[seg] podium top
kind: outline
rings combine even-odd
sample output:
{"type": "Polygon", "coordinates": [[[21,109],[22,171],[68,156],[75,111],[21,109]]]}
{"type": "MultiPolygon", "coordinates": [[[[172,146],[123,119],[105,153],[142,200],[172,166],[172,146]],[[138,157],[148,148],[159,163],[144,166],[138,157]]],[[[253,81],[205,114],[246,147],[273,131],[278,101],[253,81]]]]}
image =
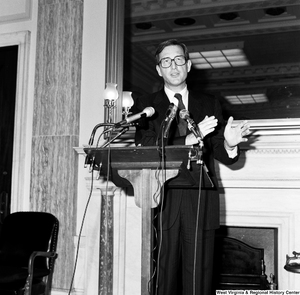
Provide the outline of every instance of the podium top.
{"type": "Polygon", "coordinates": [[[117,170],[166,169],[176,169],[180,171],[179,176],[169,182],[173,185],[185,186],[187,185],[190,187],[197,186],[198,179],[193,176],[187,167],[189,159],[197,155],[197,147],[183,145],[181,146],[166,146],[163,151],[161,147],[156,146],[124,147],[110,147],[104,148],[90,147],[84,148],[87,158],[86,164],[91,165],[93,170],[100,170],[100,174],[105,177],[109,167],[111,168],[109,178],[118,186],[129,186],[130,184],[123,180],[122,181],[118,175],[117,170]]]}
{"type": "Polygon", "coordinates": [[[99,148],[91,147],[83,149],[88,156],[89,160],[88,164],[94,164],[96,170],[98,166],[105,165],[108,159],[112,167],[112,168],[125,169],[153,169],[162,168],[163,163],[165,163],[165,168],[170,169],[179,168],[182,163],[188,160],[189,153],[195,152],[193,146],[166,146],[163,153],[161,148],[157,146],[152,146],[148,147],[142,146],[140,147],[121,147],[99,148]]]}

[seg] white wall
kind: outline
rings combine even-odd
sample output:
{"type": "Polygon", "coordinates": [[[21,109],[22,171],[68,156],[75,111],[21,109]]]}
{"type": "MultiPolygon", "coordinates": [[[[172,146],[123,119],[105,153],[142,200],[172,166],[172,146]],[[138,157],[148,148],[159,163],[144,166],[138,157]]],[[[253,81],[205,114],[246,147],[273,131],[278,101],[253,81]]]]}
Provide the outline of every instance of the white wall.
{"type": "MultiPolygon", "coordinates": [[[[89,0],[84,2],[83,46],[82,71],[81,98],[80,131],[79,146],[81,147],[88,144],[89,138],[92,130],[95,125],[104,121],[103,99],[102,95],[105,88],[105,65],[106,43],[106,0],[89,0]]],[[[88,220],[84,220],[84,226],[80,244],[79,260],[76,273],[75,287],[78,294],[95,294],[98,287],[98,266],[94,264],[94,260],[98,261],[99,249],[97,236],[99,232],[90,232],[86,228],[88,220]],[[96,238],[95,242],[96,246],[91,250],[85,238],[88,232],[96,238]]],[[[78,235],[83,221],[83,216],[89,194],[89,185],[87,186],[85,179],[89,175],[88,169],[84,167],[85,156],[81,153],[79,156],[78,192],[77,231],[78,235]]],[[[96,207],[100,208],[100,193],[92,196],[86,215],[92,223],[100,225],[100,215],[91,213],[91,208],[96,207]]],[[[74,240],[75,246],[77,246],[77,239],[74,240]]]]}

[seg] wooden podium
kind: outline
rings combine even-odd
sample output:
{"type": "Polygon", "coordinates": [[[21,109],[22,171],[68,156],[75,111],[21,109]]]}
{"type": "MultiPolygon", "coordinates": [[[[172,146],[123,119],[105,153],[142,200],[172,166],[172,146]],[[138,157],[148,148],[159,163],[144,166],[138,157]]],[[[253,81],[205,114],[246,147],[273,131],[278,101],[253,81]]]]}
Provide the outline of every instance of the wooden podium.
{"type": "MultiPolygon", "coordinates": [[[[151,208],[157,207],[160,201],[160,189],[167,180],[169,185],[173,187],[180,186],[180,187],[187,186],[192,187],[197,185],[197,179],[194,179],[188,168],[189,160],[198,152],[191,146],[166,146],[163,152],[158,146],[153,147],[136,147],[86,148],[84,150],[87,155],[86,163],[94,170],[99,170],[101,176],[108,180],[112,181],[117,187],[127,187],[132,186],[134,190],[134,196],[136,205],[142,209],[142,243],[141,247],[142,251],[141,256],[142,265],[141,276],[141,295],[148,295],[148,284],[151,278],[151,208]]],[[[104,226],[103,231],[108,230],[104,226]]]]}

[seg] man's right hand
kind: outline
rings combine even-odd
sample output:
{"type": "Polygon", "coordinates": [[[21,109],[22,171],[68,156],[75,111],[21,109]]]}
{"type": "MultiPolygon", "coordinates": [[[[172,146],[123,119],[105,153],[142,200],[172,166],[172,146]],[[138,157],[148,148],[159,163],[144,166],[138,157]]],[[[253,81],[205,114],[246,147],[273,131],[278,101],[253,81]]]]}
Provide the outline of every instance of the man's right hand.
{"type": "MultiPolygon", "coordinates": [[[[216,116],[209,116],[211,117],[206,116],[199,124],[198,122],[198,127],[203,138],[208,134],[214,131],[218,123],[218,120],[214,117],[216,116]]],[[[199,143],[194,135],[195,134],[190,134],[188,135],[187,135],[185,143],[187,144],[185,145],[191,145],[199,143]]]]}

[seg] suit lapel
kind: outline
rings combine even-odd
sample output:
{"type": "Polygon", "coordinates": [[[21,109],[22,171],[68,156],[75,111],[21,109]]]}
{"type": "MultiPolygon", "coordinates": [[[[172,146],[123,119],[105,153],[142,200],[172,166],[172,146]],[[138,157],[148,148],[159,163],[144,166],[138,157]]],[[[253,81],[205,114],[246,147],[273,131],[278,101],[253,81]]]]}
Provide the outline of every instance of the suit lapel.
{"type": "Polygon", "coordinates": [[[168,108],[170,103],[168,98],[163,89],[156,93],[156,94],[154,98],[153,99],[153,106],[156,112],[159,119],[158,118],[158,122],[162,122],[165,118],[166,112],[168,108]]]}
{"type": "Polygon", "coordinates": [[[196,97],[194,93],[191,91],[189,91],[189,103],[188,108],[194,121],[198,122],[202,120],[205,116],[205,115],[203,112],[202,101],[200,97],[196,97]]]}
{"type": "Polygon", "coordinates": [[[157,109],[164,110],[166,110],[169,104],[169,100],[163,89],[161,89],[157,94],[154,99],[153,101],[154,107],[157,107],[157,109]]]}

